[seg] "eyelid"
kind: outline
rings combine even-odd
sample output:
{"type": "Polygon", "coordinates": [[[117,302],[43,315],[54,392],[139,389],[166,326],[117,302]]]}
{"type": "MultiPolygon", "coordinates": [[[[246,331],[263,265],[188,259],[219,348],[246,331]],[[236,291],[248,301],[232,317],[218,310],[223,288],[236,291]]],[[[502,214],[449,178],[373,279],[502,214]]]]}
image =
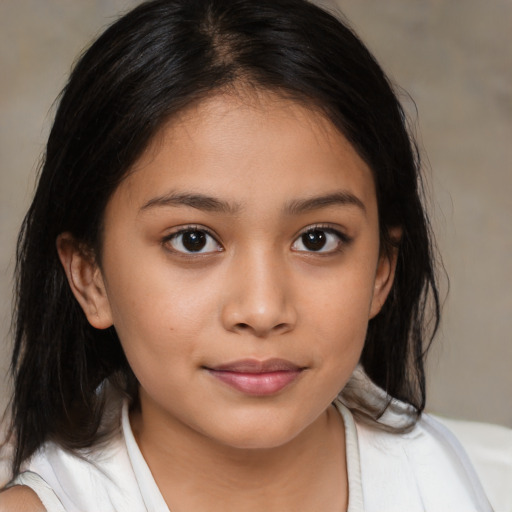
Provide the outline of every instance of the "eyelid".
{"type": "Polygon", "coordinates": [[[205,256],[223,251],[224,249],[216,234],[212,230],[205,226],[196,224],[191,224],[177,227],[163,237],[161,243],[166,249],[174,254],[186,257],[196,257],[205,256]],[[169,242],[182,234],[193,231],[197,231],[202,232],[211,237],[220,248],[218,251],[199,252],[187,252],[178,250],[169,246],[169,242]]]}
{"type": "Polygon", "coordinates": [[[192,224],[188,225],[183,225],[172,228],[170,232],[163,237],[168,239],[180,234],[191,231],[200,231],[204,232],[208,234],[217,240],[216,234],[209,228],[203,225],[197,224],[192,224]]]}
{"type": "Polygon", "coordinates": [[[339,246],[332,250],[326,251],[318,251],[296,250],[296,252],[321,255],[329,255],[341,251],[353,241],[353,238],[344,232],[339,226],[326,223],[316,224],[310,225],[300,230],[300,232],[294,237],[292,246],[305,234],[317,230],[326,232],[334,235],[339,238],[340,242],[339,246]]]}

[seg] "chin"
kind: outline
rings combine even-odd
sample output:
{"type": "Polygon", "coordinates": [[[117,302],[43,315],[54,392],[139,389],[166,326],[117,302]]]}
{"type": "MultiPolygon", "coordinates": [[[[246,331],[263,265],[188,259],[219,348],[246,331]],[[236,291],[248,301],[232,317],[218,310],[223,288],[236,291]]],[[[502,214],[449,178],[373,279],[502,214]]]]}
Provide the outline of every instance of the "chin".
{"type": "Polygon", "coordinates": [[[262,450],[269,450],[281,447],[293,440],[297,436],[288,436],[288,437],[280,435],[270,436],[266,435],[254,436],[246,436],[237,437],[234,436],[225,443],[226,446],[237,450],[249,450],[253,451],[262,450]]]}
{"type": "Polygon", "coordinates": [[[221,430],[211,436],[219,442],[234,449],[245,450],[266,450],[276,448],[287,444],[300,435],[307,427],[307,425],[298,425],[297,422],[281,421],[277,417],[269,418],[261,417],[252,419],[248,418],[231,425],[231,429],[226,429],[228,423],[224,423],[221,427],[221,430]]]}

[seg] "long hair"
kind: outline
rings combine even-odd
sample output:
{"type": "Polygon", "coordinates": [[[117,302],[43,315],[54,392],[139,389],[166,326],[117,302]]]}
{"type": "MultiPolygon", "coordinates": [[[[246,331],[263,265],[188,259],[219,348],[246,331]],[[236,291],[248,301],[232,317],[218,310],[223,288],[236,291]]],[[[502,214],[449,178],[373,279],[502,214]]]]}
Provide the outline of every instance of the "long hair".
{"type": "MultiPolygon", "coordinates": [[[[402,229],[396,276],[389,298],[380,313],[370,322],[360,364],[370,379],[390,397],[406,402],[420,415],[425,403],[424,353],[431,339],[427,334],[426,302],[433,304],[433,327],[437,327],[439,308],[429,223],[421,202],[421,180],[417,152],[406,128],[405,116],[386,76],[364,45],[347,26],[328,13],[304,0],[154,0],[140,5],[109,27],[79,59],[63,91],[49,138],[35,196],[22,225],[17,248],[16,297],[14,324],[15,343],[12,360],[14,387],[11,416],[15,445],[13,472],[46,441],[52,440],[71,450],[92,446],[101,436],[100,421],[104,413],[106,388],[114,386],[136,401],[138,384],[123,354],[115,329],[97,330],[90,325],[71,292],[56,252],[56,237],[67,231],[101,258],[101,237],[103,212],[112,193],[164,123],[181,110],[225,88],[240,84],[281,94],[321,112],[341,131],[372,170],[377,192],[382,250],[393,250],[397,243],[389,237],[389,229],[398,226],[402,229]]],[[[375,410],[360,401],[360,412],[374,418],[375,410]]]]}

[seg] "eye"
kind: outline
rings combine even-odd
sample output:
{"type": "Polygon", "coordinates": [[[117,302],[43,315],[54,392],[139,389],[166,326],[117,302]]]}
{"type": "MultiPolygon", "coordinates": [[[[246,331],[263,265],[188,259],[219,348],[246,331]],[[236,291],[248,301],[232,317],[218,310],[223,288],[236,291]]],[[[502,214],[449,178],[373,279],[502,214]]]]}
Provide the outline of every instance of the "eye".
{"type": "Polygon", "coordinates": [[[217,240],[206,230],[192,227],[183,229],[167,237],[163,242],[167,245],[174,251],[187,254],[201,254],[217,252],[224,250],[217,240]]]}
{"type": "Polygon", "coordinates": [[[330,253],[335,252],[341,248],[342,246],[350,241],[347,236],[331,228],[314,227],[307,230],[300,235],[294,242],[292,246],[292,250],[302,252],[330,253]]]}

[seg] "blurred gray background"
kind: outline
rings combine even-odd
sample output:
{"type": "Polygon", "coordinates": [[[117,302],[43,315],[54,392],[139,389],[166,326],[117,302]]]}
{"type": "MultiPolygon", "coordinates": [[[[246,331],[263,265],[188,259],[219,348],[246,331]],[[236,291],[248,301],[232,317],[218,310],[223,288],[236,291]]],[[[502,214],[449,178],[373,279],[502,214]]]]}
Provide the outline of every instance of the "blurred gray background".
{"type": "MultiPolygon", "coordinates": [[[[451,282],[441,330],[429,359],[428,410],[451,417],[498,423],[512,428],[512,40],[512,0],[326,0],[317,2],[333,10],[336,3],[394,81],[410,94],[417,104],[418,116],[413,103],[404,93],[403,101],[416,122],[417,136],[422,146],[433,199],[431,204],[438,241],[451,282]]],[[[11,340],[9,334],[14,247],[18,229],[33,192],[37,164],[51,122],[54,100],[64,84],[72,64],[83,47],[117,16],[139,2],[134,0],[0,0],[0,410],[7,402],[9,384],[6,375],[11,340]]]]}

